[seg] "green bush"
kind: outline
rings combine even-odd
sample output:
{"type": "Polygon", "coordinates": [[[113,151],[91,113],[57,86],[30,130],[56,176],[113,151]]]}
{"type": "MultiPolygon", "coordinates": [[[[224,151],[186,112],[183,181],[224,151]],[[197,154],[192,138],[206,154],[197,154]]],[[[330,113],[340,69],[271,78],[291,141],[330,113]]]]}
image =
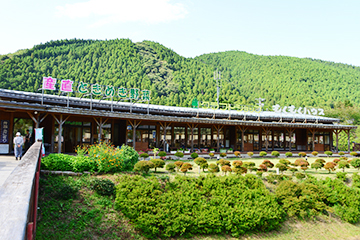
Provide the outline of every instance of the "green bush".
{"type": "Polygon", "coordinates": [[[325,151],[324,154],[326,154],[328,157],[332,155],[333,153],[330,151],[325,151]]]}
{"type": "Polygon", "coordinates": [[[203,169],[203,172],[207,167],[208,169],[208,164],[206,160],[205,159],[201,157],[196,157],[198,158],[194,159],[194,162],[203,169]]]}
{"type": "Polygon", "coordinates": [[[176,165],[174,164],[176,163],[168,163],[166,166],[166,170],[168,170],[170,172],[175,172],[176,165]]]}
{"type": "Polygon", "coordinates": [[[191,154],[191,158],[193,158],[194,159],[198,157],[198,153],[194,152],[192,153],[191,154]]]}
{"type": "Polygon", "coordinates": [[[311,154],[316,157],[318,154],[318,152],[317,151],[313,151],[311,154]]]}
{"type": "Polygon", "coordinates": [[[256,231],[269,231],[277,228],[284,219],[284,213],[272,194],[268,191],[260,179],[252,175],[240,176],[229,175],[220,177],[210,174],[204,177],[192,178],[178,176],[164,187],[156,178],[145,179],[139,176],[122,176],[117,186],[116,201],[116,208],[129,218],[135,227],[140,230],[144,236],[150,239],[167,239],[178,236],[188,238],[196,234],[230,234],[234,237],[239,237],[246,233],[256,231]]]}
{"type": "Polygon", "coordinates": [[[267,152],[263,151],[262,150],[259,154],[260,157],[263,157],[267,155],[267,152]]]}
{"type": "Polygon", "coordinates": [[[95,179],[93,183],[93,188],[98,194],[103,196],[107,195],[111,195],[114,193],[115,189],[115,185],[111,180],[107,179],[95,179]]]}
{"type": "Polygon", "coordinates": [[[311,164],[311,168],[314,169],[316,169],[317,172],[319,168],[320,170],[323,166],[323,164],[319,162],[315,162],[311,164]]]}
{"type": "Polygon", "coordinates": [[[179,151],[175,153],[175,156],[179,158],[181,158],[185,155],[184,154],[183,152],[179,152],[179,151]]]}
{"type": "Polygon", "coordinates": [[[273,168],[274,166],[274,164],[269,160],[265,160],[261,163],[263,164],[268,168],[273,168]]]}
{"type": "Polygon", "coordinates": [[[305,157],[307,154],[304,152],[300,152],[299,151],[298,156],[303,157],[305,157]]]}
{"type": "Polygon", "coordinates": [[[290,165],[290,161],[286,159],[283,158],[279,160],[279,163],[281,163],[287,166],[290,165]]]}
{"type": "Polygon", "coordinates": [[[350,162],[351,166],[358,169],[359,171],[360,167],[360,158],[355,158],[357,159],[354,159],[350,162]]]}
{"type": "Polygon", "coordinates": [[[278,164],[277,163],[275,167],[279,169],[280,172],[283,172],[287,170],[287,166],[285,164],[279,163],[278,164]]]}
{"type": "Polygon", "coordinates": [[[226,157],[228,155],[225,153],[220,153],[220,157],[226,157]]]}
{"type": "Polygon", "coordinates": [[[342,181],[346,182],[345,181],[347,180],[346,175],[348,173],[342,172],[337,172],[336,174],[336,178],[341,180],[342,181]]]}
{"type": "Polygon", "coordinates": [[[161,168],[164,167],[165,163],[165,161],[161,159],[153,159],[149,160],[154,164],[155,171],[154,171],[155,173],[157,168],[161,168]]]}
{"type": "Polygon", "coordinates": [[[216,164],[212,163],[210,165],[209,163],[208,170],[213,173],[219,172],[219,168],[216,164]]]}
{"type": "Polygon", "coordinates": [[[88,153],[89,157],[95,161],[99,172],[105,172],[103,173],[110,172],[131,171],[134,167],[134,165],[138,162],[139,158],[138,154],[132,147],[125,145],[122,146],[121,149],[115,148],[108,143],[100,142],[100,143],[89,146],[88,153]]]}
{"type": "Polygon", "coordinates": [[[52,153],[54,154],[49,154],[49,155],[41,159],[41,168],[45,170],[60,171],[73,171],[72,160],[73,162],[74,156],[66,155],[67,154],[52,153]]]}
{"type": "Polygon", "coordinates": [[[296,174],[295,172],[295,177],[300,180],[305,178],[307,176],[303,173],[297,172],[296,174]]]}
{"type": "Polygon", "coordinates": [[[150,169],[155,167],[154,163],[150,161],[149,161],[144,160],[137,162],[134,167],[134,171],[139,172],[148,173],[150,169]]]}
{"type": "Polygon", "coordinates": [[[349,168],[350,166],[350,165],[347,161],[343,160],[342,160],[338,162],[338,168],[343,169],[343,172],[345,172],[345,168],[349,168]]]}
{"type": "Polygon", "coordinates": [[[140,155],[141,159],[142,157],[144,161],[146,157],[147,159],[149,156],[149,154],[147,153],[141,153],[140,155]]]}
{"type": "Polygon", "coordinates": [[[158,154],[159,157],[163,157],[167,156],[167,153],[164,151],[160,151],[158,154]]]}
{"type": "MultiPolygon", "coordinates": [[[[300,183],[295,183],[291,181],[282,181],[277,187],[275,192],[278,203],[280,204],[290,217],[293,216],[297,216],[303,218],[312,216],[320,214],[322,211],[326,210],[327,207],[325,203],[327,199],[327,197],[322,187],[316,185],[310,182],[305,181],[300,183]]],[[[301,172],[296,174],[302,174],[301,172]]]]}
{"type": "Polygon", "coordinates": [[[293,153],[292,155],[292,152],[286,152],[285,155],[287,157],[292,157],[293,153]]]}
{"type": "Polygon", "coordinates": [[[86,156],[80,156],[79,155],[72,158],[72,163],[73,171],[76,172],[81,172],[88,171],[92,172],[97,171],[96,161],[93,160],[93,159],[86,156]]]}
{"type": "Polygon", "coordinates": [[[357,152],[350,152],[350,155],[354,157],[357,156],[357,152]]]}
{"type": "Polygon", "coordinates": [[[266,177],[268,181],[269,182],[274,184],[277,183],[281,182],[285,180],[289,180],[292,179],[292,176],[284,175],[283,174],[279,175],[271,173],[272,174],[270,174],[266,177]]]}
{"type": "Polygon", "coordinates": [[[247,152],[247,154],[250,158],[255,154],[253,152],[247,152]]]}
{"type": "Polygon", "coordinates": [[[339,154],[341,156],[345,155],[346,154],[342,151],[340,151],[339,154]]]}
{"type": "Polygon", "coordinates": [[[280,155],[281,154],[277,151],[272,151],[271,154],[272,156],[279,157],[280,155]]]}

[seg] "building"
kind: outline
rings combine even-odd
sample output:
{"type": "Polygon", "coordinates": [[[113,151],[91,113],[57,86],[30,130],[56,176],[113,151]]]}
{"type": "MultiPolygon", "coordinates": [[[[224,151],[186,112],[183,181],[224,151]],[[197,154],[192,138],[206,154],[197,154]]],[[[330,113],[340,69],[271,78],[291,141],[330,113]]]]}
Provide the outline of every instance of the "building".
{"type": "MultiPolygon", "coordinates": [[[[100,140],[112,142],[116,147],[124,144],[133,145],[137,151],[157,147],[170,151],[180,149],[199,150],[208,151],[212,149],[219,152],[221,148],[237,150],[244,152],[273,151],[315,151],[338,150],[337,146],[333,146],[333,132],[337,140],[340,131],[345,131],[350,137],[350,130],[357,126],[339,125],[339,119],[295,113],[279,113],[267,111],[246,111],[211,109],[177,107],[115,101],[98,100],[0,89],[0,118],[1,122],[0,131],[1,135],[0,148],[0,153],[8,153],[13,151],[12,139],[16,132],[21,130],[24,135],[24,128],[43,128],[44,136],[43,140],[47,152],[74,152],[75,146],[92,144],[100,140]]],[[[348,149],[350,152],[350,144],[348,140],[348,149]]]]}

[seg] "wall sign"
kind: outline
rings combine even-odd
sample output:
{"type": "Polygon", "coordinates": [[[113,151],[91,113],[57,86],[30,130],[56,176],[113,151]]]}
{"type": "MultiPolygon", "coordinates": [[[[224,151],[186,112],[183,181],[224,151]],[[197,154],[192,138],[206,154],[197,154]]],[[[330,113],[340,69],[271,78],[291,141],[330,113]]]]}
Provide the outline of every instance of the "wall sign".
{"type": "Polygon", "coordinates": [[[0,134],[1,139],[0,140],[0,144],[4,144],[9,143],[9,127],[10,121],[8,120],[1,120],[1,128],[0,126],[1,130],[0,132],[1,136],[0,134]]]}

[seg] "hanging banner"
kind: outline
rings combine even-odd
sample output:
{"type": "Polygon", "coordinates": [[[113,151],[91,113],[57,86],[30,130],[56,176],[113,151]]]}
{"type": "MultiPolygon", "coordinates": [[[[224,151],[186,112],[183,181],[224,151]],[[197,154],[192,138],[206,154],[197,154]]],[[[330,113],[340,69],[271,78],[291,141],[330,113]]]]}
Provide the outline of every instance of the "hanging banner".
{"type": "Polygon", "coordinates": [[[9,127],[10,121],[8,120],[1,120],[1,128],[0,126],[1,131],[0,133],[1,135],[0,144],[4,144],[9,143],[9,127]]]}

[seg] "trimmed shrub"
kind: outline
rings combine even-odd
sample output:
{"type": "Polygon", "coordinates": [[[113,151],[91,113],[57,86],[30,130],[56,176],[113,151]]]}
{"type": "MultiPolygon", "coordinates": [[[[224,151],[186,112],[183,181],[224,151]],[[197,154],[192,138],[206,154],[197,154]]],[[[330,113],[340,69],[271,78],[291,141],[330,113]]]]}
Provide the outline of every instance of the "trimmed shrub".
{"type": "Polygon", "coordinates": [[[220,157],[226,157],[228,155],[225,153],[220,153],[220,157]]]}
{"type": "Polygon", "coordinates": [[[184,155],[184,153],[179,151],[178,150],[175,154],[175,156],[179,159],[183,157],[184,155]]]}
{"type": "Polygon", "coordinates": [[[115,190],[115,185],[111,180],[107,179],[95,179],[93,183],[93,190],[100,195],[104,196],[107,195],[113,195],[115,190]]]}
{"type": "Polygon", "coordinates": [[[340,159],[333,159],[333,162],[337,164],[339,161],[340,163],[340,159]]]}
{"type": "Polygon", "coordinates": [[[154,163],[151,161],[142,160],[142,161],[137,162],[134,167],[134,171],[139,172],[148,173],[150,169],[155,167],[154,163]]]}
{"type": "Polygon", "coordinates": [[[304,152],[300,152],[299,151],[298,156],[303,157],[305,157],[307,154],[304,152]]]}
{"type": "Polygon", "coordinates": [[[324,166],[325,169],[329,171],[330,174],[330,171],[335,171],[336,163],[332,162],[327,162],[324,166]]]}
{"type": "Polygon", "coordinates": [[[357,152],[350,152],[350,155],[354,157],[358,155],[357,152]]]}
{"type": "Polygon", "coordinates": [[[184,173],[185,176],[188,170],[192,170],[192,164],[188,163],[184,163],[184,165],[183,163],[180,169],[180,171],[184,173]]]}
{"type": "Polygon", "coordinates": [[[316,169],[317,172],[319,168],[320,170],[323,166],[323,164],[319,162],[315,162],[311,164],[311,168],[314,169],[316,169]]]}
{"type": "Polygon", "coordinates": [[[286,159],[282,158],[284,159],[280,159],[279,162],[280,163],[281,163],[287,166],[290,165],[290,161],[286,159]]]}
{"type": "Polygon", "coordinates": [[[226,165],[225,165],[221,167],[222,172],[226,173],[225,174],[225,176],[227,172],[231,172],[232,170],[230,166],[226,165]]]}
{"type": "Polygon", "coordinates": [[[255,154],[253,152],[247,152],[247,154],[250,158],[255,154]]]}
{"type": "Polygon", "coordinates": [[[175,172],[176,165],[174,164],[176,163],[168,163],[166,166],[166,170],[168,170],[170,172],[175,172]]]}
{"type": "Polygon", "coordinates": [[[341,161],[339,161],[338,164],[338,168],[343,169],[343,172],[345,172],[345,168],[349,168],[350,166],[350,165],[347,161],[343,160],[341,161]]]}
{"type": "Polygon", "coordinates": [[[154,171],[156,174],[156,169],[159,168],[160,168],[164,167],[165,163],[165,161],[160,159],[153,159],[149,160],[154,164],[155,171],[154,171]]]}
{"type": "Polygon", "coordinates": [[[287,157],[292,157],[293,156],[292,152],[286,152],[285,155],[287,157]]]}
{"type": "Polygon", "coordinates": [[[338,154],[341,156],[345,155],[346,154],[342,151],[341,150],[338,154]]]}
{"type": "Polygon", "coordinates": [[[243,162],[242,166],[245,167],[251,171],[253,171],[251,170],[255,167],[255,163],[253,162],[243,162]]]}
{"type": "Polygon", "coordinates": [[[215,154],[211,152],[209,154],[211,160],[213,158],[215,154]]]}
{"type": "Polygon", "coordinates": [[[259,154],[260,157],[263,157],[267,155],[267,152],[263,151],[262,150],[259,154]]]}
{"type": "Polygon", "coordinates": [[[146,157],[147,159],[149,156],[149,154],[147,153],[141,153],[140,156],[144,161],[146,157]]]}
{"type": "Polygon", "coordinates": [[[267,172],[268,171],[268,167],[264,164],[260,164],[259,166],[259,170],[257,171],[267,172]]]}
{"type": "Polygon", "coordinates": [[[240,157],[241,156],[241,152],[239,151],[235,151],[234,154],[236,157],[240,157]]]}
{"type": "Polygon", "coordinates": [[[210,165],[209,163],[208,170],[213,173],[219,172],[219,168],[218,165],[217,165],[213,163],[211,163],[210,165]]]}
{"type": "Polygon", "coordinates": [[[330,155],[331,157],[333,153],[330,151],[325,151],[324,154],[325,154],[329,157],[330,155]]]}
{"type": "Polygon", "coordinates": [[[290,168],[292,167],[288,168],[288,170],[292,172],[292,176],[294,176],[295,172],[299,171],[298,170],[297,168],[290,168]]]}
{"type": "Polygon", "coordinates": [[[277,163],[275,167],[278,168],[281,173],[282,173],[287,170],[287,166],[285,164],[279,163],[278,164],[277,163]]]}
{"type": "Polygon", "coordinates": [[[73,171],[72,160],[75,157],[73,156],[72,156],[64,154],[57,154],[53,153],[41,159],[41,168],[45,170],[60,171],[73,171]]]}
{"type": "Polygon", "coordinates": [[[295,172],[295,177],[300,180],[305,178],[307,176],[303,173],[297,172],[296,174],[295,172]]]}
{"type": "Polygon", "coordinates": [[[199,166],[203,169],[203,172],[207,167],[208,169],[208,164],[206,160],[204,159],[206,158],[198,157],[193,161],[199,166]]]}
{"type": "Polygon", "coordinates": [[[222,166],[226,165],[230,166],[230,164],[231,166],[230,161],[223,159],[219,159],[221,160],[216,161],[216,164],[222,166]]]}
{"type": "Polygon", "coordinates": [[[323,167],[326,161],[323,159],[317,159],[314,161],[321,164],[321,167],[323,167]]]}
{"type": "Polygon", "coordinates": [[[177,169],[177,171],[179,171],[184,162],[181,161],[178,161],[174,162],[174,163],[177,169]]]}
{"type": "Polygon", "coordinates": [[[311,154],[316,157],[318,154],[318,152],[317,151],[313,151],[311,154]]]}
{"type": "Polygon", "coordinates": [[[72,162],[71,162],[73,169],[72,171],[77,172],[81,172],[88,171],[93,172],[97,170],[96,162],[92,159],[86,156],[83,156],[79,155],[71,158],[72,162]]]}
{"type": "Polygon", "coordinates": [[[351,166],[358,169],[359,171],[360,169],[360,158],[356,158],[354,159],[350,162],[351,166]]]}
{"type": "Polygon", "coordinates": [[[272,151],[271,154],[272,156],[279,157],[280,155],[281,154],[277,151],[272,151]]]}
{"type": "Polygon", "coordinates": [[[191,154],[191,158],[193,158],[194,159],[198,157],[198,153],[194,152],[192,153],[191,154]]]}
{"type": "Polygon", "coordinates": [[[273,168],[274,166],[274,164],[269,160],[265,160],[261,163],[265,165],[266,165],[267,168],[273,168]]]}

